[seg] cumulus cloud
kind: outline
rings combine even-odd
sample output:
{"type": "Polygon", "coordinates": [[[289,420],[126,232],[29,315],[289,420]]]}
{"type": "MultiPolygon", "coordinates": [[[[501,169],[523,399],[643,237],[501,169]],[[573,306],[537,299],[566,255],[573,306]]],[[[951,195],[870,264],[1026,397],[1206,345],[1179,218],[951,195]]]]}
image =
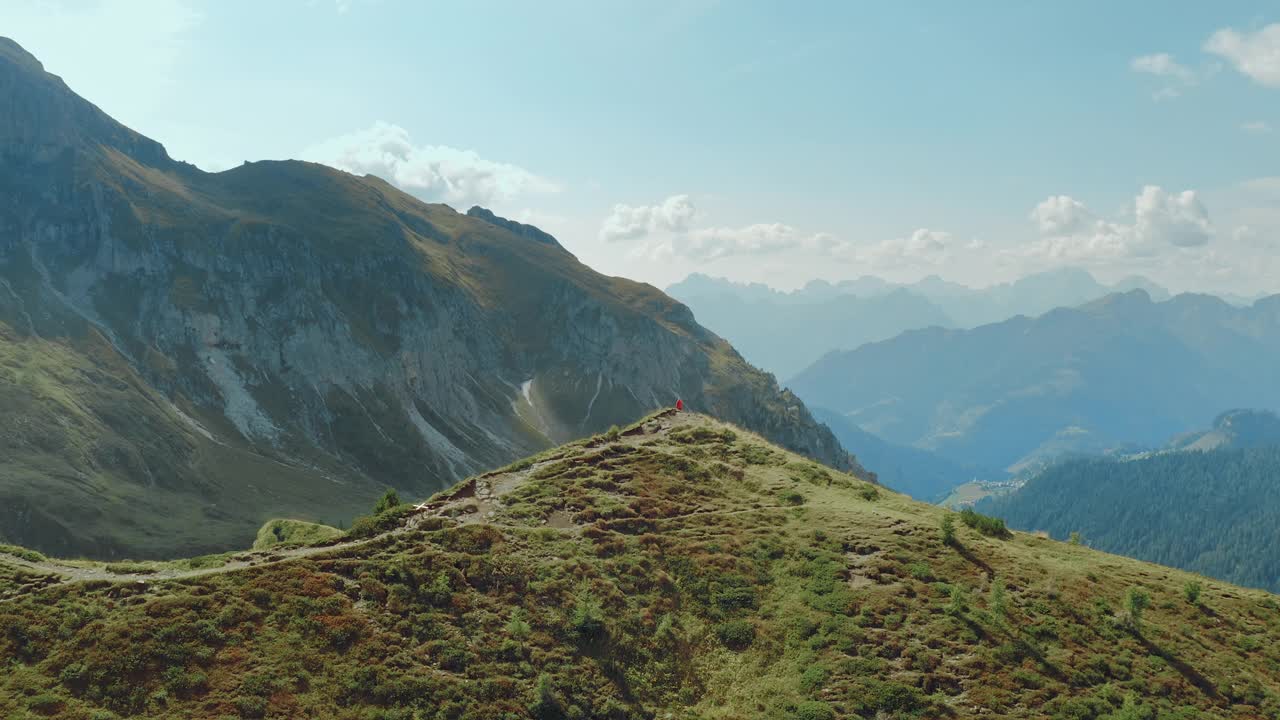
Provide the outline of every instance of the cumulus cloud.
{"type": "Polygon", "coordinates": [[[1158,53],[1137,57],[1132,60],[1130,66],[1133,71],[1165,77],[1171,77],[1183,81],[1192,81],[1195,75],[1186,67],[1180,64],[1168,53],[1158,53]]]}
{"type": "Polygon", "coordinates": [[[1130,68],[1135,72],[1151,75],[1161,79],[1165,84],[1151,94],[1156,101],[1179,97],[1184,88],[1194,85],[1197,81],[1196,73],[1187,67],[1179,63],[1169,53],[1157,53],[1134,58],[1130,63],[1130,68]]]}
{"type": "Polygon", "coordinates": [[[1036,222],[1041,234],[1051,236],[1073,235],[1092,225],[1094,221],[1093,215],[1084,204],[1066,195],[1057,195],[1048,198],[1036,206],[1031,213],[1031,219],[1036,222]]]}
{"type": "Polygon", "coordinates": [[[688,195],[682,194],[668,197],[661,204],[650,206],[633,206],[622,204],[615,205],[611,212],[605,219],[600,230],[600,237],[607,241],[634,240],[661,233],[682,233],[688,230],[696,214],[696,208],[688,195]]]}
{"type": "Polygon", "coordinates": [[[1218,30],[1204,43],[1204,50],[1227,60],[1236,70],[1263,86],[1280,88],[1280,23],[1273,23],[1253,32],[1239,32],[1230,28],[1218,30]]]}
{"type": "Polygon", "coordinates": [[[1175,249],[1200,247],[1209,243],[1215,232],[1207,210],[1194,190],[1171,193],[1157,186],[1147,186],[1134,198],[1131,215],[1119,220],[1098,219],[1083,203],[1064,195],[1050,197],[1035,207],[1030,215],[1042,234],[1042,240],[1018,252],[1022,254],[1040,255],[1050,259],[1086,262],[1152,256],[1175,249]]]}
{"type": "Polygon", "coordinates": [[[1194,247],[1207,244],[1213,236],[1213,229],[1206,209],[1194,191],[1188,190],[1173,195],[1156,186],[1146,186],[1135,200],[1136,221],[1133,229],[1141,241],[1157,244],[1166,243],[1179,247],[1194,247]]]}
{"type": "Polygon", "coordinates": [[[767,222],[736,226],[699,226],[697,209],[687,195],[675,195],[654,206],[616,205],[602,225],[599,236],[606,241],[632,241],[627,258],[657,262],[677,261],[707,263],[734,258],[760,258],[783,254],[793,261],[849,263],[889,271],[934,268],[959,256],[961,252],[983,249],[983,243],[976,241],[960,241],[948,232],[927,228],[919,228],[903,236],[880,241],[851,240],[823,232],[805,231],[783,222],[767,222]]]}
{"type": "Polygon", "coordinates": [[[637,254],[660,260],[678,257],[704,262],[735,256],[748,255],[763,255],[788,251],[802,251],[827,252],[833,244],[835,239],[827,233],[805,234],[791,226],[781,223],[759,223],[736,228],[726,227],[705,228],[665,238],[658,242],[637,250],[637,254]]]}
{"type": "Polygon", "coordinates": [[[426,201],[448,203],[461,207],[474,204],[487,205],[523,194],[557,192],[558,188],[554,183],[520,167],[483,158],[473,151],[444,146],[414,145],[408,132],[400,126],[379,121],[369,128],[326,140],[301,152],[302,159],[320,163],[359,175],[369,174],[377,176],[426,201]]]}
{"type": "Polygon", "coordinates": [[[855,262],[881,269],[909,268],[940,265],[952,257],[960,248],[977,249],[982,244],[974,242],[964,246],[949,232],[920,228],[905,236],[875,243],[865,246],[850,246],[840,254],[855,262]]]}

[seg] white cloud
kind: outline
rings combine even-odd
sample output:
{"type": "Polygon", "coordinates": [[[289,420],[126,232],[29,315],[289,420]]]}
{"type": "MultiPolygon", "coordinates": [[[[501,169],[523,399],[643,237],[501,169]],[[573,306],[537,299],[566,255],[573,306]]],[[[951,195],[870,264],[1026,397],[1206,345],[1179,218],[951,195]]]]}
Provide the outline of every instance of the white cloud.
{"type": "Polygon", "coordinates": [[[688,230],[696,214],[696,208],[688,195],[682,194],[668,197],[661,204],[650,206],[631,206],[617,203],[605,219],[600,230],[600,237],[606,241],[634,240],[656,234],[671,233],[682,233],[688,230]]]}
{"type": "Polygon", "coordinates": [[[1137,57],[1131,61],[1130,66],[1133,71],[1165,77],[1171,77],[1184,82],[1191,82],[1194,78],[1194,73],[1186,67],[1180,64],[1168,53],[1158,53],[1137,57]]]}
{"type": "Polygon", "coordinates": [[[958,251],[979,249],[984,245],[976,241],[962,243],[946,232],[924,228],[918,229],[905,236],[877,242],[850,241],[825,232],[806,232],[781,222],[758,223],[741,226],[694,227],[698,211],[687,195],[675,195],[654,206],[616,205],[601,227],[599,234],[604,241],[639,241],[627,254],[628,258],[658,262],[683,261],[706,263],[732,258],[747,259],[788,252],[788,262],[855,263],[886,270],[903,270],[936,266],[955,256],[958,251]]]}
{"type": "Polygon", "coordinates": [[[426,201],[450,203],[464,210],[472,204],[488,205],[525,194],[558,192],[558,188],[554,183],[520,167],[483,158],[473,151],[443,146],[414,146],[406,129],[379,121],[370,128],[324,141],[305,150],[299,155],[302,159],[321,163],[358,175],[373,174],[426,201]]]}
{"type": "Polygon", "coordinates": [[[1213,236],[1213,228],[1206,209],[1199,199],[1195,191],[1188,190],[1175,194],[1171,194],[1156,186],[1146,186],[1135,200],[1136,221],[1134,229],[1141,241],[1155,244],[1166,243],[1179,247],[1194,247],[1207,244],[1213,236]]]}
{"type": "Polygon", "coordinates": [[[1041,241],[1016,250],[1015,254],[1037,256],[1053,260],[1080,262],[1104,262],[1127,258],[1150,257],[1174,250],[1205,246],[1214,237],[1214,230],[1208,212],[1195,191],[1189,190],[1178,193],[1170,193],[1157,186],[1145,186],[1134,199],[1131,216],[1115,220],[1097,219],[1084,204],[1068,196],[1053,196],[1036,206],[1029,216],[1037,225],[1043,237],[1041,241]]]}
{"type": "Polygon", "coordinates": [[[1242,123],[1240,127],[1243,131],[1256,134],[1265,134],[1271,132],[1272,128],[1269,123],[1259,120],[1242,123]]]}
{"type": "Polygon", "coordinates": [[[799,250],[823,252],[830,248],[833,241],[832,236],[822,233],[807,235],[788,225],[780,223],[760,223],[737,228],[722,227],[700,229],[667,238],[649,246],[638,249],[637,253],[657,260],[678,257],[705,262],[733,256],[760,255],[799,250]]]}
{"type": "Polygon", "coordinates": [[[1051,196],[1036,206],[1031,213],[1031,219],[1036,222],[1042,235],[1058,236],[1075,234],[1094,223],[1093,215],[1084,204],[1066,195],[1051,196]]]}
{"type": "MultiPolygon", "coordinates": [[[[851,261],[883,270],[889,269],[916,268],[924,266],[937,266],[952,258],[955,252],[962,247],[953,235],[944,231],[919,228],[906,236],[883,241],[864,247],[849,247],[844,254],[851,261]]],[[[982,244],[976,242],[966,245],[970,249],[978,249],[982,244]]]]}
{"type": "Polygon", "coordinates": [[[1254,32],[1238,32],[1230,28],[1218,30],[1204,43],[1204,50],[1227,60],[1241,73],[1264,86],[1280,88],[1280,23],[1274,23],[1254,32]]]}
{"type": "Polygon", "coordinates": [[[1152,98],[1158,101],[1175,98],[1181,95],[1183,89],[1197,83],[1196,73],[1187,67],[1179,63],[1169,53],[1157,53],[1134,58],[1130,63],[1130,69],[1135,72],[1152,75],[1164,80],[1167,84],[1152,93],[1152,98]]]}

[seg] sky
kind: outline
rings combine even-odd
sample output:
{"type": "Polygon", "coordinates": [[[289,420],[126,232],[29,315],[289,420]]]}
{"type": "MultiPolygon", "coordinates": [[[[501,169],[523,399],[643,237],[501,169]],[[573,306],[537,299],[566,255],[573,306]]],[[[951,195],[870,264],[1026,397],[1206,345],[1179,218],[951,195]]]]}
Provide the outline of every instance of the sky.
{"type": "Polygon", "coordinates": [[[1054,268],[1082,266],[1106,282],[1141,273],[1177,291],[1280,293],[1280,7],[1272,0],[1048,3],[652,1],[441,2],[377,0],[6,0],[0,4],[0,34],[15,39],[82,95],[125,124],[165,144],[171,155],[214,172],[252,160],[298,158],[382,177],[420,198],[465,210],[475,203],[549,231],[582,260],[601,271],[665,286],[694,271],[791,289],[815,278],[837,281],[870,274],[905,283],[931,274],[979,287],[1054,268]]]}

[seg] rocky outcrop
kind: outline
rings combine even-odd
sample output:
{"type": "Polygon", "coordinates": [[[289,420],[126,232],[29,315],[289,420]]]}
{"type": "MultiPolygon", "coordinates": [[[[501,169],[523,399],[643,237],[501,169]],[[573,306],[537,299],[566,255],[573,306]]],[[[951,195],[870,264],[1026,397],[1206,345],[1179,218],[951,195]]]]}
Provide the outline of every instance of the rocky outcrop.
{"type": "Polygon", "coordinates": [[[522,223],[495,215],[491,210],[478,206],[474,206],[468,210],[467,215],[508,230],[516,234],[541,243],[563,248],[554,236],[532,225],[522,223]]]}

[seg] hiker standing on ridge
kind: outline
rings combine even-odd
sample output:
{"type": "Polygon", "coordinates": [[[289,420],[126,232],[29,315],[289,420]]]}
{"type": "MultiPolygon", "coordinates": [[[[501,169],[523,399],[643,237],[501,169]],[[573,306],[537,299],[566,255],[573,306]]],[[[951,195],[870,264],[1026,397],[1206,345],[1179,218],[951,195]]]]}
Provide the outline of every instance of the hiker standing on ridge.
{"type": "Polygon", "coordinates": [[[676,411],[683,411],[684,407],[683,401],[681,399],[677,399],[675,406],[676,411]]]}

